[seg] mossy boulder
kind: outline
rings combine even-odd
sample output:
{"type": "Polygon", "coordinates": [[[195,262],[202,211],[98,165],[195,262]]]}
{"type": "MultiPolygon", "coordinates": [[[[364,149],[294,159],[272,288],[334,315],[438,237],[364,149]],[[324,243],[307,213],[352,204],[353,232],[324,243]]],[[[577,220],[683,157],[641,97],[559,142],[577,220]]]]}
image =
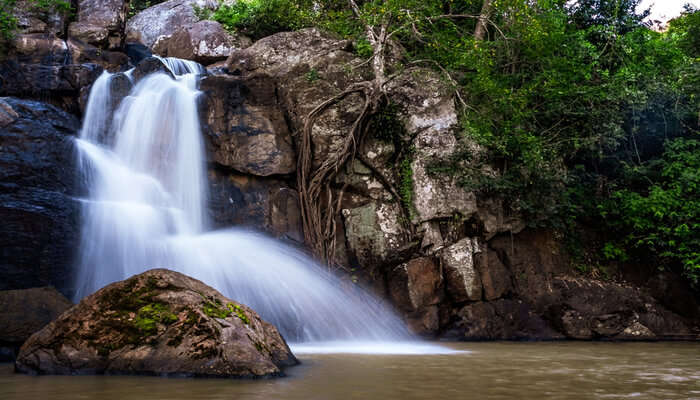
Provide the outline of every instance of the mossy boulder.
{"type": "Polygon", "coordinates": [[[110,285],[87,297],[46,327],[29,338],[22,347],[16,363],[16,371],[37,374],[136,374],[178,376],[231,377],[256,377],[279,376],[283,367],[297,364],[297,360],[276,328],[263,320],[250,308],[225,297],[215,290],[199,281],[179,273],[163,269],[154,269],[110,285]]]}

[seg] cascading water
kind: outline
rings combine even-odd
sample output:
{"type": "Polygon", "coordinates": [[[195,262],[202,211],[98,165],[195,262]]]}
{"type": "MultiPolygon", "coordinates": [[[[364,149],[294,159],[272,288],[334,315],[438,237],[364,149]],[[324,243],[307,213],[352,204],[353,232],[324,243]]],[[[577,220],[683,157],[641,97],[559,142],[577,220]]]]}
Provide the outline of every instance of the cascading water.
{"type": "Polygon", "coordinates": [[[236,229],[208,232],[204,209],[206,201],[205,161],[196,105],[198,73],[205,72],[200,65],[189,61],[168,58],[162,60],[175,75],[175,79],[164,73],[154,73],[140,80],[111,116],[110,74],[104,73],[95,83],[91,91],[81,134],[77,141],[80,157],[80,172],[88,190],[88,198],[83,200],[83,224],[78,266],[77,299],[81,298],[110,283],[156,267],[169,268],[197,278],[219,290],[227,296],[250,306],[278,328],[289,341],[306,344],[296,346],[295,351],[322,351],[333,348],[317,344],[344,341],[343,351],[407,353],[443,351],[439,346],[399,344],[413,339],[399,319],[379,301],[357,288],[341,288],[340,281],[300,252],[258,233],[236,229]]]}

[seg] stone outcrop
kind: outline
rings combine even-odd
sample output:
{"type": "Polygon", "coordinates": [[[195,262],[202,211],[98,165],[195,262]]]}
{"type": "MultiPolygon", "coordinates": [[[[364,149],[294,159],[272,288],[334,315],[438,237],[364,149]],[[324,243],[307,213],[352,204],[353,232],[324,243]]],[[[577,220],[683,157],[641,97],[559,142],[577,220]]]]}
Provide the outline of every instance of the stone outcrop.
{"type": "Polygon", "coordinates": [[[79,0],[77,3],[77,21],[71,23],[68,28],[68,37],[103,48],[118,49],[122,47],[124,43],[124,28],[126,21],[126,17],[129,7],[129,0],[79,0]]]}
{"type": "Polygon", "coordinates": [[[257,377],[280,376],[283,368],[298,363],[275,327],[264,321],[251,309],[228,298],[197,280],[169,270],[155,269],[110,285],[87,297],[25,342],[16,361],[16,368],[19,372],[41,374],[139,374],[175,376],[257,377]]]}
{"type": "Polygon", "coordinates": [[[75,155],[71,136],[77,133],[80,126],[77,118],[53,106],[40,102],[10,98],[0,98],[0,222],[0,277],[0,290],[26,288],[51,285],[65,292],[72,282],[70,267],[78,239],[79,204],[74,198],[75,155]]]}
{"type": "Polygon", "coordinates": [[[7,361],[13,361],[21,345],[33,334],[55,319],[73,304],[55,289],[49,287],[0,291],[0,362],[7,361]]]}
{"type": "Polygon", "coordinates": [[[178,30],[185,29],[197,23],[200,19],[195,15],[194,6],[203,9],[213,10],[218,8],[218,2],[214,0],[170,0],[145,9],[127,21],[125,31],[127,42],[137,42],[142,44],[151,49],[153,49],[159,39],[167,38],[175,34],[178,30]]]}
{"type": "Polygon", "coordinates": [[[174,57],[192,60],[206,65],[225,60],[233,50],[250,46],[251,40],[245,37],[235,37],[230,34],[217,22],[208,20],[203,20],[188,26],[182,27],[170,36],[160,36],[153,46],[153,51],[161,56],[174,57]]]}
{"type": "Polygon", "coordinates": [[[8,45],[8,53],[0,63],[0,95],[39,99],[53,104],[73,113],[80,113],[83,97],[86,97],[90,86],[105,69],[114,72],[126,69],[129,59],[125,53],[104,50],[76,39],[65,40],[51,34],[39,33],[28,33],[26,34],[17,34],[8,45]]]}
{"type": "Polygon", "coordinates": [[[277,100],[275,83],[269,77],[262,75],[241,78],[221,75],[204,77],[199,87],[204,93],[200,115],[204,123],[204,130],[209,140],[210,159],[222,166],[232,168],[240,172],[261,176],[290,174],[296,170],[296,159],[292,144],[292,138],[277,100]]]}
{"type": "Polygon", "coordinates": [[[39,33],[62,36],[64,32],[67,20],[70,12],[65,11],[55,10],[47,11],[39,9],[33,1],[29,0],[20,0],[15,4],[14,11],[14,15],[17,21],[18,33],[22,34],[39,33]]]}

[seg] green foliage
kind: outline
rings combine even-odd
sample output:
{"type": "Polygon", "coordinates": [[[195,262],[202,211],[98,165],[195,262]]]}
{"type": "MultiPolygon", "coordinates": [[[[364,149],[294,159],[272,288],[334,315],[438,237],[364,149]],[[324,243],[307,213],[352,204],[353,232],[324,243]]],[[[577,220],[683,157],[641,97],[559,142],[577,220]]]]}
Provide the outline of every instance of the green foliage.
{"type": "Polygon", "coordinates": [[[413,214],[413,173],[410,158],[406,156],[400,163],[399,169],[400,177],[399,194],[401,197],[401,201],[406,209],[413,214]]]}
{"type": "Polygon", "coordinates": [[[312,68],[307,72],[306,77],[306,78],[308,82],[314,82],[321,78],[320,77],[318,71],[314,68],[312,68]]]}
{"type": "Polygon", "coordinates": [[[674,261],[681,263],[687,276],[696,284],[700,275],[700,195],[700,135],[694,139],[680,138],[668,142],[662,159],[649,162],[641,168],[633,168],[630,174],[644,177],[648,180],[648,184],[636,190],[628,187],[614,191],[609,200],[599,206],[600,214],[617,234],[615,239],[605,245],[605,255],[612,259],[628,258],[630,252],[636,251],[636,259],[645,256],[660,259],[664,265],[674,261]]]}
{"type": "MultiPolygon", "coordinates": [[[[167,0],[131,0],[129,3],[129,10],[127,14],[128,18],[130,18],[142,11],[148,8],[166,1],[167,0]]],[[[196,8],[196,5],[192,6],[196,8]]]]}
{"type": "Polygon", "coordinates": [[[191,6],[193,7],[193,11],[195,15],[199,21],[208,20],[212,20],[214,17],[214,12],[216,11],[205,7],[199,7],[196,3],[191,6]]]}
{"type": "Polygon", "coordinates": [[[161,323],[166,325],[170,325],[178,320],[177,316],[171,312],[165,304],[159,303],[152,303],[140,308],[134,321],[134,326],[141,332],[146,335],[153,335],[157,330],[157,323],[161,323]]]}
{"type": "Polygon", "coordinates": [[[255,40],[279,32],[300,29],[311,25],[313,11],[309,4],[303,1],[287,0],[241,0],[229,5],[223,5],[215,11],[212,18],[220,23],[228,30],[244,34],[255,40]]]}
{"type": "Polygon", "coordinates": [[[13,13],[14,8],[17,0],[0,0],[0,40],[7,40],[12,38],[17,27],[17,20],[13,13]]]}
{"type": "MultiPolygon", "coordinates": [[[[9,40],[13,38],[17,27],[17,19],[15,15],[17,0],[0,0],[0,42],[4,40],[9,40]]],[[[63,0],[29,0],[27,4],[31,11],[39,13],[49,13],[56,12],[66,14],[71,12],[71,2],[63,0]]]]}
{"type": "Polygon", "coordinates": [[[244,324],[249,325],[250,322],[247,316],[243,311],[241,306],[237,304],[229,303],[228,302],[227,307],[231,314],[236,315],[244,324]]]}

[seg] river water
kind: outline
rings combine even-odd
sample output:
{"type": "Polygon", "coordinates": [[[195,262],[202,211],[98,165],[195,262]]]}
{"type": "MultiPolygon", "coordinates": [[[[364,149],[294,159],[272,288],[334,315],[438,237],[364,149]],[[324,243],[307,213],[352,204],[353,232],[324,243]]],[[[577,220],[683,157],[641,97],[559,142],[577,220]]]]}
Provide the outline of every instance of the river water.
{"type": "Polygon", "coordinates": [[[675,342],[671,343],[597,343],[583,342],[497,343],[446,343],[449,348],[464,351],[456,354],[425,355],[297,354],[303,365],[287,369],[287,377],[268,380],[186,379],[148,377],[100,376],[47,376],[35,377],[12,374],[12,364],[0,364],[0,399],[47,399],[51,400],[76,399],[123,400],[140,399],[305,399],[411,400],[415,399],[700,399],[700,343],[675,342]]]}

